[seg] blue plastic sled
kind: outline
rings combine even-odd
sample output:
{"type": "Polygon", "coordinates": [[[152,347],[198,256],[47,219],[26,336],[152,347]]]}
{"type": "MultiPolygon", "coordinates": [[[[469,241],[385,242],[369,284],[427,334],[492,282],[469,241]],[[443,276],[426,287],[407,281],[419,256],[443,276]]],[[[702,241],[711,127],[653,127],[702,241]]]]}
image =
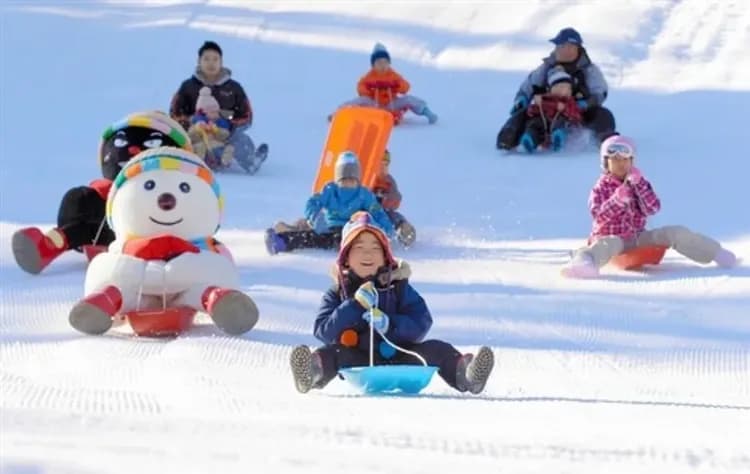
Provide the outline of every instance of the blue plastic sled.
{"type": "Polygon", "coordinates": [[[354,367],[340,370],[340,374],[351,384],[366,394],[399,392],[413,394],[418,393],[428,385],[438,368],[433,366],[415,365],[382,365],[375,366],[354,367]]]}

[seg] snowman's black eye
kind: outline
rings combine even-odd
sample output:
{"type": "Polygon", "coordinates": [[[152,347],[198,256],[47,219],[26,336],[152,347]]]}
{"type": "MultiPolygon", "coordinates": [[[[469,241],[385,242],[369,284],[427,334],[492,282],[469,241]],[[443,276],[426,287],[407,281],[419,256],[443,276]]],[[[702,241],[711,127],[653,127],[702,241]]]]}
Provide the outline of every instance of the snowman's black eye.
{"type": "Polygon", "coordinates": [[[153,190],[155,187],[155,183],[153,180],[149,180],[144,183],[144,188],[147,190],[153,190]]]}
{"type": "Polygon", "coordinates": [[[124,147],[128,145],[128,143],[127,139],[122,138],[118,137],[119,138],[115,138],[114,143],[113,141],[114,146],[120,148],[124,147]]]}
{"type": "Polygon", "coordinates": [[[184,193],[188,193],[191,189],[190,185],[186,182],[182,182],[181,184],[180,182],[179,189],[184,193]]]}

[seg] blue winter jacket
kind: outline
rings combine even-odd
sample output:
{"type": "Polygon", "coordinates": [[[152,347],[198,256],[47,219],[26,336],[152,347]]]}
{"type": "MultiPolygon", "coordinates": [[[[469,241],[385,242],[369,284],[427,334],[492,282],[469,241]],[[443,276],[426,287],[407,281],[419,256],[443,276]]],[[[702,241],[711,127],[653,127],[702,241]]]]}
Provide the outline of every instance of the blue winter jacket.
{"type": "Polygon", "coordinates": [[[394,237],[395,231],[389,218],[373,193],[365,187],[361,186],[354,188],[343,188],[334,183],[328,183],[321,192],[310,197],[307,203],[305,211],[305,218],[310,222],[314,222],[320,212],[324,210],[325,223],[328,228],[343,227],[354,213],[358,211],[366,211],[371,214],[377,223],[386,233],[390,237],[394,237]]]}
{"type": "MultiPolygon", "coordinates": [[[[432,318],[424,300],[407,281],[410,271],[407,263],[401,262],[397,269],[393,271],[390,282],[386,285],[378,285],[379,299],[378,307],[389,316],[389,329],[384,335],[396,344],[420,343],[427,334],[432,324],[432,318]]],[[[366,310],[351,297],[363,280],[354,277],[347,287],[342,290],[337,284],[324,294],[314,325],[314,336],[325,344],[339,344],[342,332],[350,328],[359,334],[359,348],[364,349],[369,348],[369,325],[362,317],[366,310]]],[[[376,341],[380,342],[380,338],[376,333],[376,341]]]]}

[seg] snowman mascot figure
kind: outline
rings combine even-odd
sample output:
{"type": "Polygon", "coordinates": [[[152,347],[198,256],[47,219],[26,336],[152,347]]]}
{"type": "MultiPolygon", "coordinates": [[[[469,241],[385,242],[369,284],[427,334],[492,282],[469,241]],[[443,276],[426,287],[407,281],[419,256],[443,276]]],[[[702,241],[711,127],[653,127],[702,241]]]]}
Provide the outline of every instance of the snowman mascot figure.
{"type": "Polygon", "coordinates": [[[141,152],[126,163],[115,179],[109,192],[106,205],[107,220],[116,237],[106,252],[97,255],[88,266],[85,281],[85,298],[75,305],[69,315],[70,325],[86,334],[102,334],[125,319],[121,316],[131,311],[162,308],[166,301],[167,307],[186,306],[207,313],[218,327],[226,333],[236,335],[249,331],[257,323],[259,312],[253,300],[239,289],[239,275],[228,250],[212,237],[219,228],[224,202],[219,186],[210,169],[194,153],[174,147],[160,147],[141,152]]]}

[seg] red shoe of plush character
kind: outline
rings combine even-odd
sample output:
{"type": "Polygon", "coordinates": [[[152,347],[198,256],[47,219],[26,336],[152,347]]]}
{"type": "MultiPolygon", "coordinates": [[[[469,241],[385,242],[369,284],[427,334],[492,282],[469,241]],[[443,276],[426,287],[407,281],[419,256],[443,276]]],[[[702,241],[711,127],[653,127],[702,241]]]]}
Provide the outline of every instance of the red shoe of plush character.
{"type": "Polygon", "coordinates": [[[122,305],[122,294],[115,286],[108,286],[102,291],[89,295],[75,305],[69,315],[69,322],[74,328],[83,333],[95,335],[104,333],[112,327],[113,319],[120,309],[122,305]]]}
{"type": "Polygon", "coordinates": [[[244,333],[252,329],[257,322],[259,317],[259,312],[257,307],[251,298],[244,293],[237,290],[227,289],[215,287],[210,287],[202,294],[202,302],[205,309],[216,325],[220,329],[228,334],[237,335],[244,333]]]}
{"type": "Polygon", "coordinates": [[[19,267],[25,271],[32,274],[38,274],[56,258],[66,251],[68,246],[67,240],[64,234],[58,229],[53,229],[44,235],[39,229],[31,227],[18,230],[13,234],[12,241],[12,248],[15,259],[19,267]]]}

